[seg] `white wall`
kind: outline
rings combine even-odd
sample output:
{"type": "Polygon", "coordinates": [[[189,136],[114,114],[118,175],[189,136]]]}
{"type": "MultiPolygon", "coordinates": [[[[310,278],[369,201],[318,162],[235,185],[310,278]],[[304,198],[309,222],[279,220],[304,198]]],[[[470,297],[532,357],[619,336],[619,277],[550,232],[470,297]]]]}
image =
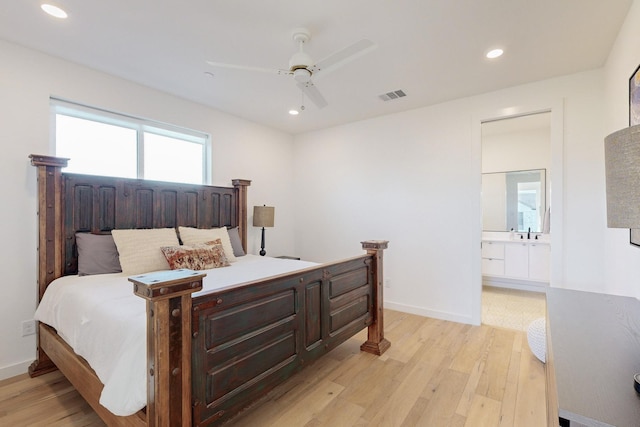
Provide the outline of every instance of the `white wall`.
{"type": "MultiPolygon", "coordinates": [[[[629,126],[628,88],[629,78],[640,63],[640,2],[635,0],[629,11],[624,24],[621,29],[615,44],[604,67],[605,108],[603,137],[615,131],[629,126]]],[[[640,248],[629,245],[629,231],[622,229],[606,229],[605,236],[605,291],[614,294],[630,295],[640,298],[640,248]]]]}
{"type": "Polygon", "coordinates": [[[601,69],[521,86],[483,95],[296,136],[295,147],[296,247],[303,258],[322,261],[332,258],[359,253],[359,241],[366,239],[388,239],[390,243],[385,255],[385,276],[391,279],[391,288],[385,288],[385,300],[388,307],[445,319],[471,323],[479,321],[480,253],[480,150],[474,139],[474,121],[495,111],[526,111],[529,105],[534,111],[564,104],[564,154],[564,216],[558,218],[566,252],[556,255],[562,268],[557,274],[556,286],[597,290],[603,288],[604,266],[603,234],[605,225],[602,141],[603,94],[601,69]]]}
{"type": "Polygon", "coordinates": [[[296,216],[296,247],[303,258],[321,261],[362,253],[359,242],[370,239],[387,239],[391,244],[385,255],[385,277],[391,281],[391,287],[385,289],[388,305],[393,302],[405,310],[455,320],[470,322],[471,300],[466,298],[472,278],[470,269],[456,267],[454,260],[462,262],[471,258],[470,236],[474,233],[469,218],[470,202],[476,192],[470,185],[471,147],[470,116],[458,113],[466,101],[457,102],[416,110],[307,134],[296,138],[295,151],[296,198],[298,202],[296,216]]]}
{"type": "MultiPolygon", "coordinates": [[[[0,143],[2,150],[0,169],[3,184],[1,190],[0,226],[5,243],[0,249],[0,262],[3,278],[0,282],[0,356],[0,379],[24,372],[35,356],[35,337],[21,337],[21,321],[33,318],[36,302],[36,241],[37,237],[36,196],[36,171],[29,163],[28,154],[54,154],[49,145],[49,96],[54,96],[133,115],[167,122],[210,133],[213,141],[213,182],[217,185],[230,185],[232,178],[253,179],[249,191],[249,205],[266,203],[276,206],[276,228],[269,230],[267,250],[274,253],[293,253],[293,207],[290,195],[293,175],[290,166],[293,161],[291,136],[166,94],[4,42],[0,41],[0,91],[2,98],[0,105],[0,143]]],[[[249,250],[254,253],[259,246],[259,231],[249,226],[249,250]]]]}
{"type": "Polygon", "coordinates": [[[550,170],[551,161],[550,138],[550,128],[536,129],[505,133],[488,136],[482,136],[482,173],[540,169],[550,170]]]}

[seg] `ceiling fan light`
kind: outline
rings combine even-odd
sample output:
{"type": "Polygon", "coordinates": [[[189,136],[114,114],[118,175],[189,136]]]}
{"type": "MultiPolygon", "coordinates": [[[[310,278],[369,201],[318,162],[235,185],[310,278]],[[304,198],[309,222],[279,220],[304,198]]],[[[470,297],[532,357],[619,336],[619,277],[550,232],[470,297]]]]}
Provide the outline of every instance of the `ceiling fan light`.
{"type": "Polygon", "coordinates": [[[297,82],[306,83],[310,80],[311,76],[311,72],[305,68],[298,68],[293,71],[293,76],[294,78],[297,82]]]}
{"type": "Polygon", "coordinates": [[[298,115],[299,113],[299,111],[294,109],[290,109],[288,113],[293,116],[298,115]]]}

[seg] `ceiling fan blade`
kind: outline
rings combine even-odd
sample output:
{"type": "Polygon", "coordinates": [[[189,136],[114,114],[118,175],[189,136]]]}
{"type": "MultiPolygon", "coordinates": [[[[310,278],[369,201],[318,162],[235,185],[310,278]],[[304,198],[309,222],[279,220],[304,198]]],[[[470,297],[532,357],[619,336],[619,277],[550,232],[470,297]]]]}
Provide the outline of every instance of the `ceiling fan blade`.
{"type": "Polygon", "coordinates": [[[310,81],[306,82],[300,82],[296,84],[303,92],[314,104],[318,109],[322,109],[328,105],[327,101],[325,99],[314,84],[310,81]]]}
{"type": "Polygon", "coordinates": [[[313,65],[310,69],[314,75],[322,74],[326,74],[363,55],[377,48],[377,44],[370,40],[366,39],[363,39],[334,53],[313,65]]]}
{"type": "Polygon", "coordinates": [[[221,68],[235,69],[247,71],[254,71],[274,74],[283,75],[290,75],[292,74],[290,70],[275,69],[271,69],[258,67],[239,65],[223,63],[216,62],[210,61],[206,61],[209,66],[221,68]]]}

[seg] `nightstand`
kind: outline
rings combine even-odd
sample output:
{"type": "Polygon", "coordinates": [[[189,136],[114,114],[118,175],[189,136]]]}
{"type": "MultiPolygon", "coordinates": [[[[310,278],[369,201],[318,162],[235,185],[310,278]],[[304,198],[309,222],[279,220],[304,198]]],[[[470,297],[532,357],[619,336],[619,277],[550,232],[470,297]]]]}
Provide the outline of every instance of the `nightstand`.
{"type": "Polygon", "coordinates": [[[285,259],[296,260],[300,260],[300,257],[289,256],[283,255],[284,256],[279,256],[275,258],[285,259]]]}

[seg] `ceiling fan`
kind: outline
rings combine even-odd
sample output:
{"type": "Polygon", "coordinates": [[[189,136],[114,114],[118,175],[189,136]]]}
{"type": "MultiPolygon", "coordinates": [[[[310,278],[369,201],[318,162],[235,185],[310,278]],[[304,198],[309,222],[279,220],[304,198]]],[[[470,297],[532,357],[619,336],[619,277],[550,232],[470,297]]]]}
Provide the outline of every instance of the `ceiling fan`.
{"type": "Polygon", "coordinates": [[[315,63],[312,59],[304,50],[304,46],[311,38],[310,31],[306,28],[295,28],[292,33],[292,38],[299,45],[299,50],[289,59],[289,69],[272,69],[207,61],[210,66],[224,68],[263,72],[281,75],[292,76],[303,93],[319,108],[323,108],[328,105],[325,99],[314,84],[312,80],[324,75],[373,50],[378,46],[368,39],[363,39],[344,48],[315,63]]]}

